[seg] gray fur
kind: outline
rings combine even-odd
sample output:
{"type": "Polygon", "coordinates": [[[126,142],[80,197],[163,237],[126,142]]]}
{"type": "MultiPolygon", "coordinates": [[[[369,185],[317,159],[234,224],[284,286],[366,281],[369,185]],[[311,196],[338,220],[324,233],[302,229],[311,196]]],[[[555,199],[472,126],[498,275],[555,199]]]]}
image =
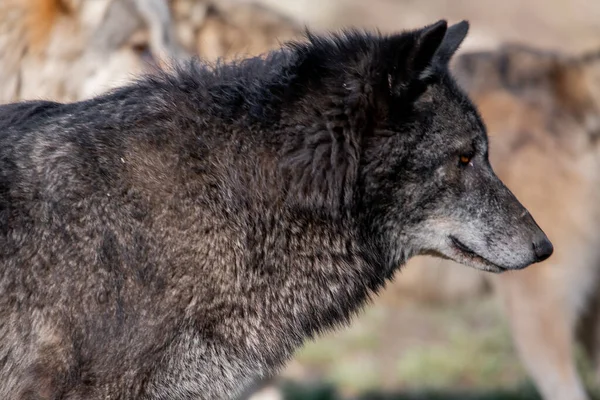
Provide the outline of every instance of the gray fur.
{"type": "Polygon", "coordinates": [[[432,252],[490,271],[521,268],[548,256],[552,247],[531,217],[495,176],[487,160],[487,137],[476,110],[449,75],[446,64],[432,61],[446,34],[446,23],[387,37],[354,32],[326,37],[309,36],[310,42],[292,44],[265,57],[211,68],[195,63],[170,74],[142,78],[139,82],[85,102],[65,104],[38,101],[0,106],[0,399],[227,399],[256,379],[276,371],[306,339],[347,322],[410,256],[432,252]],[[471,163],[460,165],[460,155],[469,154],[471,163]],[[421,79],[424,69],[434,71],[421,79]]]}

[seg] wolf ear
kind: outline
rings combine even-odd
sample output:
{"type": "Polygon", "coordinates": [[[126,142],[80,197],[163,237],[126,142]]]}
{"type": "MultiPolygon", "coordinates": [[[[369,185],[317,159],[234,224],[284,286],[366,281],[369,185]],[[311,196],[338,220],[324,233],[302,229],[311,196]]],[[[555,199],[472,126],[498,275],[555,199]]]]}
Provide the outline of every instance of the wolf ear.
{"type": "Polygon", "coordinates": [[[469,23],[464,20],[449,27],[446,32],[442,42],[433,58],[433,63],[440,65],[448,65],[450,60],[464,40],[469,30],[469,23]]]}
{"type": "Polygon", "coordinates": [[[413,41],[407,52],[405,49],[407,37],[403,34],[393,37],[391,41],[392,61],[395,71],[394,82],[390,81],[390,87],[400,82],[404,83],[416,80],[422,80],[430,75],[439,67],[446,67],[468,33],[469,25],[467,21],[463,21],[448,27],[446,20],[441,20],[412,33],[413,41]]]}
{"type": "Polygon", "coordinates": [[[407,68],[414,76],[419,76],[431,65],[434,57],[437,53],[444,40],[447,30],[447,21],[441,20],[433,24],[425,27],[418,31],[416,41],[409,56],[407,68]]]}

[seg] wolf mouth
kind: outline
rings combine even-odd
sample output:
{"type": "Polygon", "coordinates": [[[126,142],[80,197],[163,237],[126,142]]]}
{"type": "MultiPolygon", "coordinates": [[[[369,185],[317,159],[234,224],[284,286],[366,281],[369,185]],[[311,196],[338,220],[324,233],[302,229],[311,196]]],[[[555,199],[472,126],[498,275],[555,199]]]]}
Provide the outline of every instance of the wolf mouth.
{"type": "Polygon", "coordinates": [[[451,241],[453,246],[465,256],[475,261],[477,261],[487,266],[491,267],[499,272],[503,272],[507,270],[507,268],[502,267],[490,261],[484,257],[478,254],[463,243],[455,237],[450,235],[449,237],[451,241]]]}

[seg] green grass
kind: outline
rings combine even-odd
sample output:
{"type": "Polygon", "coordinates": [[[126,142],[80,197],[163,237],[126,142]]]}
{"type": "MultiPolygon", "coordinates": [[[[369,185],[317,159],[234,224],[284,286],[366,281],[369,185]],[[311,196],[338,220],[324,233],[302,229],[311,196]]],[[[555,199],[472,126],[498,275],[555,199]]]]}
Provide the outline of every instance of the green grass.
{"type": "MultiPolygon", "coordinates": [[[[429,390],[381,393],[373,392],[366,392],[351,399],[354,400],[542,400],[531,383],[526,383],[510,389],[480,390],[429,390]]],[[[337,394],[333,386],[326,385],[316,386],[304,386],[297,383],[287,382],[283,384],[283,391],[286,400],[336,400],[347,399],[337,394]]],[[[597,392],[591,394],[591,400],[600,400],[600,394],[597,392]]]]}
{"type": "Polygon", "coordinates": [[[442,345],[422,346],[409,349],[403,357],[398,360],[397,369],[398,380],[406,382],[409,387],[428,387],[434,389],[456,386],[463,387],[490,388],[502,386],[518,377],[525,378],[525,373],[516,359],[507,329],[503,327],[473,335],[466,331],[465,327],[456,327],[448,333],[448,342],[442,345]]]}
{"type": "MultiPolygon", "coordinates": [[[[308,344],[295,356],[298,363],[312,377],[325,384],[315,385],[300,383],[301,377],[292,377],[283,384],[286,400],[525,400],[541,400],[517,357],[507,325],[492,298],[475,303],[455,304],[450,307],[417,306],[413,309],[404,308],[404,314],[397,314],[384,307],[370,307],[349,327],[308,344]],[[384,341],[382,334],[391,318],[396,318],[394,334],[384,341]],[[421,337],[407,337],[406,332],[421,332],[421,337]]],[[[590,364],[580,350],[576,358],[588,387],[594,387],[594,375],[590,364]]],[[[592,398],[600,400],[597,394],[592,398]]]]}
{"type": "MultiPolygon", "coordinates": [[[[534,388],[530,385],[525,385],[509,390],[477,391],[461,390],[463,391],[441,390],[435,390],[380,393],[374,392],[366,392],[353,398],[355,400],[541,400],[534,388]]],[[[283,387],[284,395],[286,400],[340,400],[341,398],[333,387],[328,385],[318,386],[303,386],[296,383],[287,382],[283,387]]]]}
{"type": "Polygon", "coordinates": [[[425,387],[434,390],[451,387],[459,388],[492,389],[509,385],[527,378],[514,350],[508,330],[492,301],[482,303],[457,305],[453,307],[421,307],[411,311],[420,314],[426,335],[432,337],[401,345],[399,349],[389,348],[405,339],[401,330],[388,345],[380,342],[380,330],[385,329],[384,320],[392,317],[381,308],[371,307],[349,327],[308,344],[296,355],[296,359],[305,369],[314,371],[326,381],[342,388],[345,392],[355,393],[377,388],[383,385],[385,376],[397,387],[410,390],[425,387]]]}
{"type": "Polygon", "coordinates": [[[377,359],[371,356],[379,349],[380,344],[373,332],[373,327],[379,326],[384,316],[380,309],[372,308],[367,310],[362,317],[349,327],[345,329],[341,335],[331,335],[321,338],[309,344],[299,351],[295,358],[307,369],[322,371],[327,380],[337,385],[355,390],[366,390],[380,385],[377,359]]]}

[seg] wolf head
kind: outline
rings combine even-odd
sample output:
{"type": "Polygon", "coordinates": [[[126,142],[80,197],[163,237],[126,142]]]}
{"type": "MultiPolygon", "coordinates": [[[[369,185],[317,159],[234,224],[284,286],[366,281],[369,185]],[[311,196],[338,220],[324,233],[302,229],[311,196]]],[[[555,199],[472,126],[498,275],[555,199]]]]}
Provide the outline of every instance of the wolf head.
{"type": "Polygon", "coordinates": [[[290,181],[289,191],[298,205],[350,213],[360,226],[360,234],[389,268],[395,268],[415,254],[435,254],[473,267],[495,272],[521,268],[550,257],[553,246],[529,213],[495,175],[488,160],[488,143],[485,127],[472,103],[457,86],[448,71],[448,63],[468,32],[468,25],[465,21],[449,27],[444,20],[422,29],[386,37],[353,32],[327,38],[310,37],[310,43],[293,46],[301,61],[297,65],[296,91],[305,91],[300,100],[283,114],[289,123],[301,128],[306,135],[289,150],[285,165],[290,181]]]}

